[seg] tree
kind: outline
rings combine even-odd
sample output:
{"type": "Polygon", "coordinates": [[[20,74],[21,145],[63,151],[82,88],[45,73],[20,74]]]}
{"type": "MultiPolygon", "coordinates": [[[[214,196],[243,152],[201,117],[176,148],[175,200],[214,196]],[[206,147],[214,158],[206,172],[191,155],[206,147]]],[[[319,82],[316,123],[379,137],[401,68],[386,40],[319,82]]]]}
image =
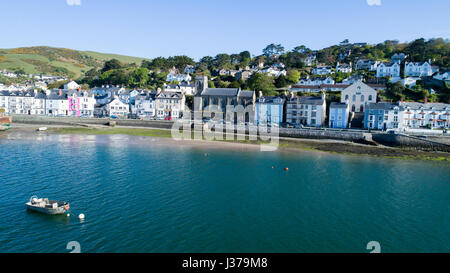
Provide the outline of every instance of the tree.
{"type": "Polygon", "coordinates": [[[287,76],[281,75],[277,78],[276,78],[274,82],[275,86],[275,87],[280,88],[286,87],[289,84],[286,78],[286,77],[287,76]]]}
{"type": "Polygon", "coordinates": [[[167,61],[170,65],[170,67],[174,67],[178,69],[180,71],[184,71],[184,68],[188,65],[194,65],[195,63],[193,59],[187,56],[184,55],[180,56],[169,57],[167,60],[167,61]]]}
{"type": "Polygon", "coordinates": [[[294,69],[293,69],[289,71],[288,72],[286,78],[287,82],[293,84],[297,83],[299,80],[300,76],[300,72],[298,70],[294,69]]]}
{"type": "Polygon", "coordinates": [[[104,66],[102,70],[102,72],[104,72],[115,69],[119,69],[122,68],[122,65],[120,61],[116,59],[112,59],[110,60],[105,62],[104,66]]]}
{"type": "Polygon", "coordinates": [[[280,44],[271,44],[267,46],[263,49],[263,55],[267,57],[272,58],[281,55],[283,52],[284,54],[284,47],[280,44]]]}
{"type": "Polygon", "coordinates": [[[128,84],[132,87],[145,87],[149,79],[149,70],[146,68],[141,67],[136,69],[131,73],[129,77],[128,84]]]}
{"type": "Polygon", "coordinates": [[[311,49],[307,48],[305,45],[301,45],[296,47],[293,49],[293,52],[302,53],[307,53],[311,52],[311,49]]]}
{"type": "Polygon", "coordinates": [[[259,73],[253,73],[247,81],[247,84],[250,89],[257,91],[262,91],[264,95],[274,94],[274,90],[275,88],[274,84],[274,80],[272,77],[265,74],[259,73]]]}
{"type": "Polygon", "coordinates": [[[216,56],[213,63],[214,69],[217,69],[230,68],[231,64],[231,60],[230,55],[221,53],[223,54],[221,54],[216,55],[216,56]]]}

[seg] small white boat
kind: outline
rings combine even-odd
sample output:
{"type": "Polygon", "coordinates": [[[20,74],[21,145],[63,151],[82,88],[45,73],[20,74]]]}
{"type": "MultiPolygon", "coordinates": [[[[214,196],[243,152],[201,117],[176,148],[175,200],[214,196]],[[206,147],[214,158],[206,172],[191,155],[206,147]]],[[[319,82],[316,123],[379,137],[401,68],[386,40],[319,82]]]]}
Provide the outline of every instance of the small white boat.
{"type": "Polygon", "coordinates": [[[56,201],[50,200],[47,198],[39,198],[36,196],[32,196],[29,201],[26,205],[28,210],[31,210],[42,213],[47,214],[53,215],[64,214],[70,209],[69,203],[68,202],[60,201],[56,201]]]}
{"type": "Polygon", "coordinates": [[[48,128],[46,127],[41,127],[36,130],[38,131],[47,131],[48,128]]]}

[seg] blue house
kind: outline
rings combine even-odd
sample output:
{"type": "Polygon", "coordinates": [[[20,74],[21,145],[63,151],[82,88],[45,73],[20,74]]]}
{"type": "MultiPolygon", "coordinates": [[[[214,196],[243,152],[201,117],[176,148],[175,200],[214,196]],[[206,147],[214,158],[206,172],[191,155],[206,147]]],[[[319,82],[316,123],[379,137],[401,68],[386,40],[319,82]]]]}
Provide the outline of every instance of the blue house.
{"type": "Polygon", "coordinates": [[[368,104],[365,110],[364,128],[369,129],[381,130],[396,129],[402,129],[404,121],[404,108],[396,104],[389,103],[385,102],[379,103],[372,103],[368,104]]]}
{"type": "Polygon", "coordinates": [[[255,117],[254,121],[256,125],[275,124],[279,125],[283,122],[283,118],[284,108],[285,99],[280,97],[261,97],[257,99],[255,107],[255,117]]]}
{"type": "Polygon", "coordinates": [[[348,127],[349,115],[349,104],[347,103],[343,103],[333,102],[330,104],[329,115],[329,128],[337,128],[344,129],[348,127]]]}

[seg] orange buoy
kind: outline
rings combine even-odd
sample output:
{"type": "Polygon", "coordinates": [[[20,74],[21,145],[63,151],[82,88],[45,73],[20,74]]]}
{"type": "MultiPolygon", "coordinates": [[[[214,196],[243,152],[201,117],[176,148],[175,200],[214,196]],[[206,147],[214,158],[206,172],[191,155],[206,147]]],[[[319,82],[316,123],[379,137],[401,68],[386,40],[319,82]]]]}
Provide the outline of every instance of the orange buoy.
{"type": "Polygon", "coordinates": [[[288,171],[290,169],[288,168],[284,168],[285,171],[288,171]]]}

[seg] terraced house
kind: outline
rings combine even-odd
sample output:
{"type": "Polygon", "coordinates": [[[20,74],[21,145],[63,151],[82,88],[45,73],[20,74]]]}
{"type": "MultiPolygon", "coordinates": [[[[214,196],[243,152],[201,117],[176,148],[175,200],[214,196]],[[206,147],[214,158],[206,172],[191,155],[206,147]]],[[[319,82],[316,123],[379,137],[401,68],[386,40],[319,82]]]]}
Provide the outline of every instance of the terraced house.
{"type": "Polygon", "coordinates": [[[427,61],[429,62],[405,62],[405,76],[411,76],[418,77],[431,76],[434,72],[438,71],[438,68],[432,66],[431,64],[431,60],[427,61]]]}
{"type": "Polygon", "coordinates": [[[111,117],[126,118],[130,112],[129,104],[123,101],[119,98],[115,97],[112,101],[105,106],[106,114],[110,116],[111,117]]]}
{"type": "Polygon", "coordinates": [[[402,129],[404,124],[403,123],[404,108],[396,104],[382,102],[380,103],[369,103],[366,108],[365,111],[364,128],[369,129],[381,130],[394,129],[402,129]]]}
{"type": "Polygon", "coordinates": [[[176,92],[168,92],[164,91],[160,92],[156,95],[155,101],[156,113],[156,117],[168,120],[178,119],[178,118],[182,117],[183,113],[185,109],[185,98],[184,94],[176,92]]]}
{"type": "Polygon", "coordinates": [[[257,99],[255,109],[255,114],[254,123],[257,125],[265,125],[269,124],[274,125],[280,125],[283,121],[284,110],[284,106],[285,98],[279,97],[267,96],[265,97],[261,94],[259,98],[257,99]]]}
{"type": "Polygon", "coordinates": [[[377,67],[376,72],[377,70],[376,77],[381,78],[385,77],[398,78],[400,77],[400,64],[396,62],[393,62],[389,63],[380,63],[377,67]]]}
{"type": "Polygon", "coordinates": [[[322,97],[294,97],[290,98],[287,102],[286,109],[286,122],[293,124],[300,125],[315,127],[322,127],[325,120],[326,114],[326,104],[325,93],[322,93],[322,97]]]}
{"type": "Polygon", "coordinates": [[[403,124],[405,128],[419,129],[420,128],[450,128],[450,104],[440,103],[429,103],[407,102],[400,102],[399,105],[405,109],[404,114],[404,119],[403,124]]]}

